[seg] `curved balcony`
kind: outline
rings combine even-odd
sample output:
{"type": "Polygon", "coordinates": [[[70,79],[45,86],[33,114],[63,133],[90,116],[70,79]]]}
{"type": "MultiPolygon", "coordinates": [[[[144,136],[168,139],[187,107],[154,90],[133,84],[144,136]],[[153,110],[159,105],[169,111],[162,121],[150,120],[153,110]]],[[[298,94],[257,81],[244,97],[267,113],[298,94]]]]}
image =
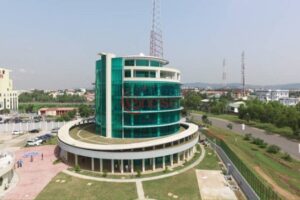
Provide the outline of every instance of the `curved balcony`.
{"type": "Polygon", "coordinates": [[[151,113],[157,113],[166,112],[179,111],[185,109],[182,107],[178,107],[180,108],[168,109],[164,109],[166,110],[161,109],[155,110],[126,110],[122,111],[125,113],[134,114],[151,113]]]}

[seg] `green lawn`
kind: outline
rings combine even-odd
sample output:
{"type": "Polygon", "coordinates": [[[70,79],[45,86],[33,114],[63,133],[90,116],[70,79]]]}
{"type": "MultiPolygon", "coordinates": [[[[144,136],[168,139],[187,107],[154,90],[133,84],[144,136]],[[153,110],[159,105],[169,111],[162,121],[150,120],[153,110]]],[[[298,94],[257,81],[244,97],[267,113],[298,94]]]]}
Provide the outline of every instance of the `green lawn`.
{"type": "Polygon", "coordinates": [[[198,186],[196,175],[194,169],[191,169],[191,170],[175,176],[158,180],[152,181],[147,181],[143,182],[143,186],[145,194],[145,196],[151,198],[149,199],[168,200],[174,199],[173,197],[169,197],[167,193],[173,193],[171,194],[177,195],[179,200],[197,200],[201,199],[199,191],[198,186]]]}
{"type": "Polygon", "coordinates": [[[258,146],[250,142],[243,139],[243,137],[228,130],[224,130],[216,127],[211,127],[210,129],[213,133],[222,137],[226,143],[237,155],[244,163],[252,169],[255,174],[263,180],[253,167],[258,167],[263,170],[263,172],[276,182],[276,184],[293,194],[298,195],[300,200],[300,172],[299,174],[300,166],[300,162],[295,160],[289,162],[282,159],[283,153],[273,154],[266,153],[266,149],[258,147],[258,146]]]}
{"type": "Polygon", "coordinates": [[[218,157],[213,149],[209,147],[206,147],[205,149],[206,151],[204,159],[203,159],[197,167],[197,169],[212,170],[221,170],[221,168],[219,164],[220,161],[218,157]]]}
{"type": "Polygon", "coordinates": [[[136,187],[135,183],[114,183],[100,182],[85,180],[74,177],[61,173],[54,177],[51,181],[43,190],[37,197],[36,200],[54,200],[52,199],[59,200],[130,200],[137,199],[136,187]],[[62,184],[61,182],[57,183],[56,180],[66,180],[62,184]],[[93,183],[89,187],[88,183],[93,183]]]}
{"type": "Polygon", "coordinates": [[[52,137],[44,143],[41,145],[57,145],[57,140],[58,142],[57,137],[58,136],[53,136],[55,137],[52,137]]]}

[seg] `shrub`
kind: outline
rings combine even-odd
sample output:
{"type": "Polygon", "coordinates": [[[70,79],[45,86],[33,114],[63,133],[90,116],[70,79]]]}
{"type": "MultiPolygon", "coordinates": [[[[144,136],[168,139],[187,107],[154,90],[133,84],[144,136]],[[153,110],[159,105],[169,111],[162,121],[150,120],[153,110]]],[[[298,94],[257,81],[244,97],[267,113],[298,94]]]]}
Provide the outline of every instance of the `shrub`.
{"type": "Polygon", "coordinates": [[[228,127],[231,131],[233,128],[233,127],[232,123],[230,123],[227,125],[227,129],[228,127]]]}
{"type": "Polygon", "coordinates": [[[265,148],[269,145],[268,144],[264,142],[264,143],[258,146],[261,148],[265,148]]]}
{"type": "Polygon", "coordinates": [[[252,136],[252,134],[251,133],[247,133],[246,135],[245,133],[244,140],[248,140],[247,141],[251,140],[252,136]]]}
{"type": "Polygon", "coordinates": [[[270,153],[276,154],[277,153],[280,151],[280,147],[279,147],[276,145],[271,145],[267,148],[267,152],[270,153]]]}
{"type": "Polygon", "coordinates": [[[53,165],[60,163],[62,161],[59,159],[57,159],[53,161],[53,165]]]}
{"type": "Polygon", "coordinates": [[[138,170],[137,171],[136,177],[141,177],[141,172],[142,171],[138,170]]]}
{"type": "Polygon", "coordinates": [[[164,170],[164,173],[167,173],[169,170],[167,165],[164,170]]]}
{"type": "Polygon", "coordinates": [[[282,157],[283,159],[290,162],[291,160],[292,162],[292,158],[288,153],[284,153],[284,155],[282,157]]]}
{"type": "Polygon", "coordinates": [[[254,138],[252,142],[254,144],[260,146],[264,144],[264,140],[263,140],[259,138],[254,138]]]}
{"type": "Polygon", "coordinates": [[[77,171],[77,173],[81,171],[81,169],[79,165],[75,165],[74,169],[76,173],[77,171]]]}
{"type": "Polygon", "coordinates": [[[105,169],[102,174],[102,177],[107,177],[107,171],[105,169]]]}

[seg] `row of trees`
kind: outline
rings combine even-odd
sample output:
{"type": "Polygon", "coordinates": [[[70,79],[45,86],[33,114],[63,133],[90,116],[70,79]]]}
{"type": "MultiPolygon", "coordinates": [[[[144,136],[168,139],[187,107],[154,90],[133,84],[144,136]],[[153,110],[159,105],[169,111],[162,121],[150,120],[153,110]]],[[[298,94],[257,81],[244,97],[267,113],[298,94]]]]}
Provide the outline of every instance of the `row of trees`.
{"type": "Polygon", "coordinates": [[[78,110],[78,112],[79,116],[84,118],[89,117],[94,115],[94,111],[92,107],[84,104],[81,104],[78,108],[77,110],[74,110],[66,113],[57,118],[56,121],[69,121],[75,118],[75,117],[77,113],[78,110]]]}
{"type": "Polygon", "coordinates": [[[192,91],[191,91],[184,93],[184,99],[182,99],[181,104],[186,110],[199,110],[205,112],[216,114],[223,114],[227,112],[227,107],[229,102],[233,100],[230,93],[227,93],[227,95],[223,95],[219,98],[217,99],[213,97],[207,102],[203,102],[201,101],[208,98],[208,96],[207,95],[192,91]]]}
{"type": "Polygon", "coordinates": [[[249,122],[251,120],[266,123],[272,124],[279,128],[288,128],[292,129],[294,135],[300,135],[300,103],[295,107],[291,107],[285,106],[277,102],[270,102],[266,103],[258,100],[252,100],[246,102],[246,106],[241,106],[239,110],[239,118],[245,120],[249,122]]]}
{"type": "Polygon", "coordinates": [[[45,92],[42,90],[35,90],[30,93],[26,92],[19,95],[19,101],[20,103],[37,102],[51,102],[70,103],[81,103],[86,102],[86,98],[82,96],[76,95],[70,95],[66,94],[60,95],[55,98],[51,95],[49,93],[45,92]]]}

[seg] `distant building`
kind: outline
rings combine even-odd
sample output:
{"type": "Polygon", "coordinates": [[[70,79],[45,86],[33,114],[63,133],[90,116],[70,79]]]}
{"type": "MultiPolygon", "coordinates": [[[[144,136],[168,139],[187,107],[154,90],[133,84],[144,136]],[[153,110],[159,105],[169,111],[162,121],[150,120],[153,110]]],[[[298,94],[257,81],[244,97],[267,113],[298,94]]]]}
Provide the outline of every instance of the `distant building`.
{"type": "Polygon", "coordinates": [[[64,108],[62,107],[60,108],[43,108],[39,109],[38,114],[41,116],[60,116],[74,110],[76,110],[76,108],[68,107],[64,108]]]}
{"type": "Polygon", "coordinates": [[[256,90],[255,93],[258,99],[262,101],[278,101],[283,98],[289,98],[289,90],[256,90]]]}
{"type": "Polygon", "coordinates": [[[95,99],[95,93],[87,92],[86,93],[84,96],[88,102],[93,102],[95,99]]]}
{"type": "Polygon", "coordinates": [[[234,98],[236,100],[242,99],[243,100],[247,100],[250,95],[251,92],[252,91],[247,89],[245,92],[245,95],[242,89],[234,89],[231,94],[232,98],[234,98]]]}
{"type": "Polygon", "coordinates": [[[237,101],[239,102],[234,102],[229,104],[228,107],[228,111],[231,112],[235,113],[239,113],[239,109],[241,105],[244,105],[245,107],[246,103],[242,101],[237,101]]]}
{"type": "Polygon", "coordinates": [[[10,78],[10,70],[2,68],[0,68],[0,110],[8,109],[9,110],[17,110],[18,108],[18,95],[17,91],[14,91],[13,88],[13,82],[10,78]]]}
{"type": "Polygon", "coordinates": [[[300,99],[298,98],[294,98],[288,97],[290,98],[285,98],[279,99],[279,102],[284,105],[289,106],[293,106],[297,105],[300,101],[300,99]]]}
{"type": "Polygon", "coordinates": [[[289,106],[293,106],[299,103],[300,100],[297,98],[290,98],[289,95],[289,90],[256,90],[255,93],[256,97],[261,101],[267,102],[272,101],[277,101],[284,105],[289,106]]]}

